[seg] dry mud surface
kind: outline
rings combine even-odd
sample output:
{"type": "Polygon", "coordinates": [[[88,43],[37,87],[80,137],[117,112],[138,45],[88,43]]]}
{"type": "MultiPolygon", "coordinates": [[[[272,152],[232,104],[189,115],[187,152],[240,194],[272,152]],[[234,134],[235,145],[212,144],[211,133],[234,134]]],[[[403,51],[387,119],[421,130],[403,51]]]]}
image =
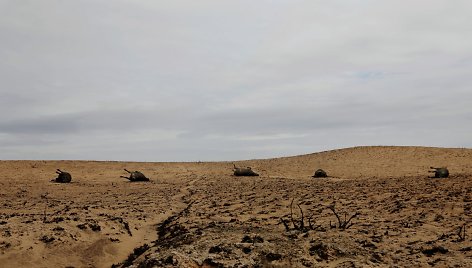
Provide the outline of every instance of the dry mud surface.
{"type": "Polygon", "coordinates": [[[0,161],[0,267],[151,267],[438,267],[472,267],[472,150],[413,147],[358,147],[293,157],[233,162],[239,166],[250,166],[260,173],[259,177],[232,177],[232,162],[172,163],[142,163],[75,161],[0,161]],[[122,169],[141,170],[152,182],[131,183],[118,176],[127,174],[122,169]],[[429,166],[447,166],[451,175],[446,179],[429,179],[429,166]],[[70,172],[73,178],[70,184],[51,183],[57,168],[70,172]],[[315,179],[310,177],[318,167],[328,171],[329,178],[315,179]]]}

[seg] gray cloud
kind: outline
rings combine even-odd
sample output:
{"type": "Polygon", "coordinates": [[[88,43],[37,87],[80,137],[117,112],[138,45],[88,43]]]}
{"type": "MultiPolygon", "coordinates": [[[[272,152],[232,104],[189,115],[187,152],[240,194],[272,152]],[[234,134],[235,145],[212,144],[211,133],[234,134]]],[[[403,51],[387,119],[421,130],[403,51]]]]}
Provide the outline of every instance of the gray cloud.
{"type": "Polygon", "coordinates": [[[190,160],[228,160],[297,154],[356,145],[418,145],[472,147],[469,137],[472,93],[470,89],[472,26],[468,13],[472,6],[469,1],[399,1],[389,3],[376,1],[184,1],[57,1],[16,1],[0,0],[0,131],[1,159],[81,159],[167,161],[190,160]]]}

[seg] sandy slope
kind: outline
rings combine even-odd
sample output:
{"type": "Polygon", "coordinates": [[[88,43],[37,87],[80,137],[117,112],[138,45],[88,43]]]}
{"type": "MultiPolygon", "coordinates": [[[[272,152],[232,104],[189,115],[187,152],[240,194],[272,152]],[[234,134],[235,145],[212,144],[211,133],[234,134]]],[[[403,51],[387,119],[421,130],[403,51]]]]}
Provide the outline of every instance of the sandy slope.
{"type": "Polygon", "coordinates": [[[358,147],[293,157],[236,162],[235,165],[250,166],[260,173],[260,177],[235,177],[231,175],[232,162],[198,163],[140,163],[65,161],[0,161],[1,174],[0,179],[0,267],[106,267],[123,262],[134,249],[141,247],[142,252],[124,264],[145,267],[175,266],[180,267],[308,267],[316,266],[337,267],[393,266],[402,267],[435,265],[441,267],[472,267],[472,234],[469,230],[472,226],[472,150],[413,147],[358,147]],[[118,177],[125,174],[123,168],[141,171],[152,179],[150,183],[130,183],[118,177]],[[448,179],[427,179],[429,166],[447,166],[452,174],[448,179]],[[56,167],[69,172],[74,176],[71,184],[51,183],[56,167]],[[340,229],[336,218],[329,206],[333,206],[342,220],[360,212],[352,221],[353,225],[345,230],[340,229]],[[313,230],[294,230],[290,215],[299,227],[302,209],[305,227],[309,224],[307,218],[311,218],[313,230]],[[313,180],[310,176],[316,168],[324,168],[332,178],[313,180]],[[458,234],[460,226],[466,226],[466,237],[462,241],[458,234]],[[281,222],[281,218],[287,221],[290,231],[281,222]]]}

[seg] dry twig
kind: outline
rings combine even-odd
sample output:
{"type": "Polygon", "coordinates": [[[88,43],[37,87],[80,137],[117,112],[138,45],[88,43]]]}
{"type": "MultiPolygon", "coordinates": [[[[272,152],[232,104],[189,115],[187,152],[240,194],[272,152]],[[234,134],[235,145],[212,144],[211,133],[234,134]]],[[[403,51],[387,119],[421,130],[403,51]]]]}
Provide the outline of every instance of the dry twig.
{"type": "Polygon", "coordinates": [[[340,229],[341,230],[345,230],[351,227],[354,223],[353,223],[350,221],[359,215],[361,214],[358,212],[357,212],[351,216],[352,217],[347,218],[347,213],[344,214],[344,219],[342,220],[336,211],[334,205],[328,206],[328,208],[329,209],[330,209],[336,217],[338,222],[338,226],[336,227],[336,225],[331,225],[331,222],[330,224],[331,228],[336,228],[340,229]]]}
{"type": "Polygon", "coordinates": [[[301,204],[297,204],[298,207],[300,211],[301,216],[299,221],[295,220],[293,216],[293,205],[294,199],[292,199],[290,206],[290,222],[292,223],[293,227],[292,229],[290,226],[288,220],[281,218],[281,221],[284,226],[286,231],[288,232],[292,230],[296,230],[304,232],[307,232],[311,230],[316,230],[322,226],[320,225],[314,225],[312,221],[313,217],[312,215],[308,217],[307,216],[308,222],[308,226],[305,225],[305,216],[303,210],[300,205],[301,204]]]}

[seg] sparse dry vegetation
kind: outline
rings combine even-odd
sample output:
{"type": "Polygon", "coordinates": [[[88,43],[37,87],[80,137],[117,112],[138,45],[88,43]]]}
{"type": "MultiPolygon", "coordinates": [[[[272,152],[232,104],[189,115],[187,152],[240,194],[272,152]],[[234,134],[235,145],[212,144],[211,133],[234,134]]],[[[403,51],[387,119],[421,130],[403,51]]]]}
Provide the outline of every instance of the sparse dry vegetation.
{"type": "Polygon", "coordinates": [[[3,190],[0,194],[0,262],[8,267],[110,267],[113,263],[117,267],[302,267],[416,267],[420,266],[457,267],[472,267],[472,242],[469,229],[472,221],[472,150],[405,147],[368,147],[333,151],[297,157],[239,162],[238,166],[252,166],[260,173],[259,177],[236,177],[231,174],[231,163],[142,163],[51,161],[1,161],[0,167],[7,172],[0,176],[0,186],[3,190]],[[118,179],[124,167],[141,170],[152,178],[150,183],[131,183],[118,179]],[[58,165],[74,173],[74,181],[68,184],[50,183],[50,175],[58,165]],[[448,178],[436,179],[428,178],[429,166],[448,166],[450,173],[448,178]],[[313,167],[326,167],[330,172],[330,178],[318,180],[312,178],[313,167]]]}

